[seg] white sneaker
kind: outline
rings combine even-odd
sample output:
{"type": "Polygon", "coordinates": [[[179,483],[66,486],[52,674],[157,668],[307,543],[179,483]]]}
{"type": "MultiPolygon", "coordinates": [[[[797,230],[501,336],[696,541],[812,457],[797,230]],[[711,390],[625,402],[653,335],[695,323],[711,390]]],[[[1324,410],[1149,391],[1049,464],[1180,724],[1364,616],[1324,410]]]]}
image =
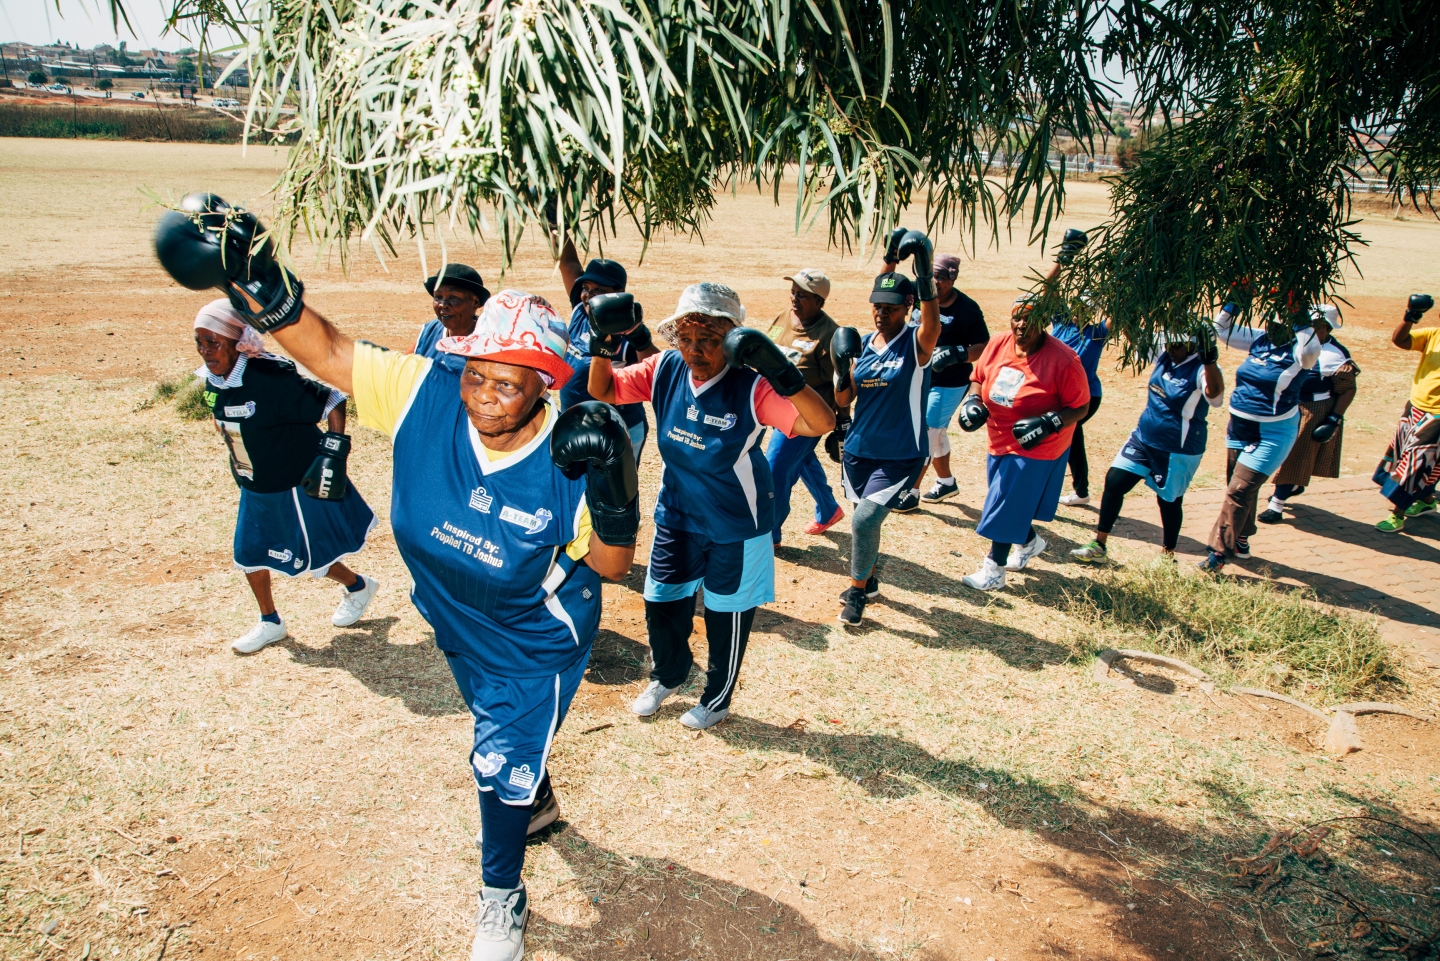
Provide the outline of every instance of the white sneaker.
{"type": "Polygon", "coordinates": [[[1037,533],[1031,540],[1017,549],[1013,546],[1005,565],[1007,570],[1023,570],[1030,560],[1044,551],[1048,543],[1037,533]]]}
{"type": "Polygon", "coordinates": [[[1005,570],[987,555],[984,560],[981,569],[961,579],[965,586],[984,591],[991,591],[1000,589],[1004,587],[1006,578],[1005,570]]]}
{"type": "Polygon", "coordinates": [[[246,634],[232,643],[232,649],[238,654],[251,654],[259,651],[270,644],[283,639],[288,633],[282,619],[281,623],[277,624],[262,619],[246,634]]]}
{"type": "Polygon", "coordinates": [[[708,729],[724,720],[730,712],[728,707],[717,711],[713,711],[698,703],[694,708],[688,711],[679,719],[684,726],[697,730],[708,729]]]}
{"type": "Polygon", "coordinates": [[[632,712],[643,717],[649,717],[656,713],[664,701],[677,691],[680,687],[667,688],[657,681],[652,680],[645,690],[635,700],[631,706],[632,712]]]}
{"type": "Polygon", "coordinates": [[[1059,498],[1059,503],[1066,506],[1085,506],[1091,504],[1091,499],[1089,495],[1082,496],[1072,492],[1059,498]]]}
{"type": "Polygon", "coordinates": [[[472,946],[471,961],[521,961],[524,955],[524,935],[528,920],[528,900],[524,884],[514,889],[483,888],[479,898],[479,908],[475,921],[477,929],[472,946]]]}
{"type": "Polygon", "coordinates": [[[374,577],[366,576],[361,590],[353,593],[342,587],[344,594],[342,600],[332,616],[332,625],[339,627],[347,627],[359,622],[378,589],[380,583],[374,577]]]}

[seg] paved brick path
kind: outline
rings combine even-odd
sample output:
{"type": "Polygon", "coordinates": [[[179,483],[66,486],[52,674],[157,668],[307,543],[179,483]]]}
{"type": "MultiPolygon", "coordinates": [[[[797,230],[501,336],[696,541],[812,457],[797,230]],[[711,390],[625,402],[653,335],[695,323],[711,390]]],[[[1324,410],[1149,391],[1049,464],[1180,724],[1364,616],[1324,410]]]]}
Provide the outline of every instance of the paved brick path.
{"type": "MultiPolygon", "coordinates": [[[[1382,617],[1384,637],[1398,644],[1413,646],[1431,668],[1440,669],[1440,517],[1433,514],[1410,521],[1402,534],[1382,534],[1373,525],[1387,514],[1386,503],[1368,477],[1350,476],[1313,483],[1301,496],[1292,500],[1284,524],[1263,526],[1251,540],[1253,558],[1226,566],[1229,572],[1271,577],[1279,582],[1311,586],[1322,599],[1337,606],[1373,612],[1382,617]]],[[[1180,554],[1200,558],[1224,491],[1207,489],[1185,495],[1185,519],[1178,548],[1180,554]]],[[[1113,536],[1160,546],[1159,515],[1131,509],[1126,512],[1140,517],[1119,519],[1113,536]]],[[[1260,508],[1271,489],[1266,485],[1260,508]]],[[[1135,499],[1137,509],[1146,500],[1135,499]]]]}

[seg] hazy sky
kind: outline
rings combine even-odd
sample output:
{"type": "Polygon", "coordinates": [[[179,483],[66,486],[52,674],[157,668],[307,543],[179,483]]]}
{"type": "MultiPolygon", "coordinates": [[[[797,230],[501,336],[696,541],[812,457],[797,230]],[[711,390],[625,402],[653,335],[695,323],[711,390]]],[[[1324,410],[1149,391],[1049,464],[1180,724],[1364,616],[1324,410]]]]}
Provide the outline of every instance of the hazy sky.
{"type": "MultiPolygon", "coordinates": [[[[36,44],[61,40],[86,48],[105,43],[115,44],[118,36],[111,20],[109,0],[58,0],[58,13],[56,0],[0,0],[0,43],[19,41],[36,44]]],[[[121,22],[118,39],[126,40],[131,48],[175,49],[193,45],[193,41],[174,34],[164,35],[164,27],[172,0],[124,0],[133,33],[121,22]]],[[[215,37],[213,41],[217,46],[230,42],[227,38],[215,37]]]]}

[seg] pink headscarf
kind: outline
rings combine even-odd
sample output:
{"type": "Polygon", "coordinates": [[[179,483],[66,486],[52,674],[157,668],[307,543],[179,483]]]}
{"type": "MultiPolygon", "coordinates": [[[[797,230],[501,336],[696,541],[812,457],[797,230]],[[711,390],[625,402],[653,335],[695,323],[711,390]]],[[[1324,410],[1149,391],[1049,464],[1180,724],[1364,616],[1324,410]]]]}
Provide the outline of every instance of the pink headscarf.
{"type": "Polygon", "coordinates": [[[226,298],[220,298],[202,307],[195,317],[194,330],[206,329],[236,343],[236,349],[245,356],[255,357],[265,353],[265,346],[259,333],[252,328],[226,298]]]}

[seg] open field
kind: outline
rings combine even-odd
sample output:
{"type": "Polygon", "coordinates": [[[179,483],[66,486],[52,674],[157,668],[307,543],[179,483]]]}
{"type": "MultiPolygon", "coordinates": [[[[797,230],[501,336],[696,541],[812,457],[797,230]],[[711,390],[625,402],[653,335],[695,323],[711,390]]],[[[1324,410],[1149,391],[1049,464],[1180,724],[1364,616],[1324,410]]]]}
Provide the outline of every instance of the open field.
{"type": "MultiPolygon", "coordinates": [[[[960,586],[985,549],[973,532],[984,490],[981,440],[953,432],[961,497],[886,524],[880,574],[885,592],[857,633],[834,624],[849,541],[848,524],[811,538],[803,487],[777,559],[778,601],[760,613],[731,720],[701,735],[676,723],[698,691],[689,689],[648,722],[626,710],[647,671],[641,586],[648,531],[629,579],[605,588],[606,614],[589,671],[551,758],[564,823],[529,846],[530,955],[540,959],[948,959],[1317,957],[1354,931],[1305,930],[1320,917],[1291,858],[1288,884],[1245,885],[1226,856],[1251,857],[1277,832],[1332,817],[1374,814],[1435,836],[1440,826],[1440,743],[1433,724],[1397,715],[1360,718],[1365,750],[1336,761],[1316,747],[1324,724],[1283,704],[1223,693],[1235,681],[1282,690],[1311,703],[1388,698],[1428,716],[1440,713],[1436,676],[1400,647],[1392,674],[1351,692],[1297,659],[1215,665],[1220,691],[1149,668],[1132,689],[1093,681],[1093,653],[1153,637],[1112,593],[1143,588],[1185,629],[1228,609],[1237,635],[1251,623],[1242,590],[1197,591],[1187,564],[1177,575],[1150,571],[1158,537],[1112,541],[1126,568],[1107,576],[1064,562],[1065,551],[1087,539],[1094,511],[1065,508],[1046,533],[1052,547],[1002,594],[981,596],[960,586]]],[[[211,425],[184,421],[153,389],[196,368],[189,319],[210,296],[176,287],[153,260],[145,186],[168,196],[202,188],[259,205],[283,157],[268,148],[0,139],[0,824],[0,957],[57,959],[377,959],[466,957],[479,872],[469,716],[408,592],[388,527],[389,443],[357,428],[350,475],[383,521],[353,567],[383,583],[366,621],[348,630],[329,626],[334,589],[298,580],[275,588],[293,637],[247,659],[227,647],[254,619],[253,600],[229,559],[236,493],[211,425]]],[[[829,313],[862,328],[874,263],[824,248],[824,224],[796,238],[792,212],[748,191],[723,201],[703,240],[666,239],[646,253],[625,233],[605,250],[631,267],[631,288],[656,318],[688,282],[710,278],[736,287],[757,323],[785,307],[790,271],[819,266],[836,282],[829,313]]],[[[1369,476],[1405,397],[1413,361],[1387,344],[1407,292],[1440,289],[1440,223],[1420,218],[1370,220],[1341,335],[1364,371],[1347,424],[1345,473],[1369,476]]],[[[299,250],[308,301],[352,334],[405,349],[430,312],[413,246],[384,270],[363,250],[348,276],[299,250]]],[[[1440,869],[1400,847],[1340,832],[1329,841],[1329,887],[1357,890],[1397,916],[1434,897],[1440,869]]],[[[1019,230],[1011,243],[978,249],[959,279],[998,331],[1018,285],[1044,259],[1019,230]]],[[[1106,367],[1104,405],[1087,429],[1095,489],[1144,402],[1144,381],[1106,367]]],[[[545,248],[535,240],[503,282],[566,301],[545,248]]],[[[1363,644],[1394,628],[1350,607],[1315,630],[1363,644]]],[[[1106,214],[1104,186],[1075,184],[1062,227],[1092,225],[1106,214]]],[[[499,290],[497,247],[449,237],[449,258],[473,264],[499,290]]],[[[1223,480],[1220,414],[1197,489],[1223,480]]],[[[1152,499],[1137,490],[1125,513],[1159,525],[1152,499]]],[[[659,475],[652,448],[640,467],[648,505],[659,475]]]]}

